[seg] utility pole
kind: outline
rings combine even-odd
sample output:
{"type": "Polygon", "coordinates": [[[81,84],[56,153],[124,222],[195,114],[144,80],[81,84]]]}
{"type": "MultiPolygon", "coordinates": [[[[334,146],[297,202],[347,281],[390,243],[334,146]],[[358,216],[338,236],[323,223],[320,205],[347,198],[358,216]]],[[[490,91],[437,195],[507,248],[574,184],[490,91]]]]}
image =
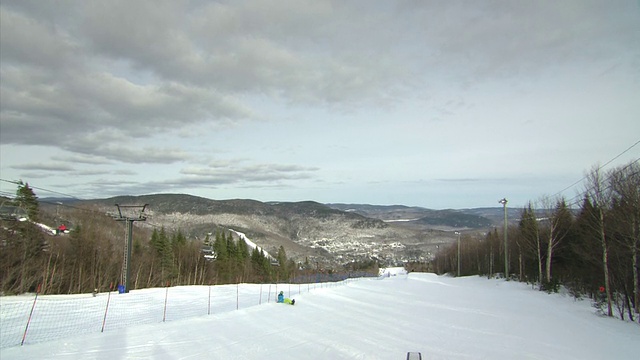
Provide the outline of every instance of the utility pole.
{"type": "Polygon", "coordinates": [[[127,231],[125,245],[125,249],[121,279],[121,284],[124,285],[124,292],[128,293],[130,289],[130,283],[131,265],[130,267],[132,249],[133,225],[134,221],[145,221],[144,211],[149,204],[141,205],[123,205],[115,204],[118,210],[118,214],[115,221],[126,221],[127,231]],[[125,210],[125,214],[123,214],[123,210],[125,210]]]}
{"type": "Polygon", "coordinates": [[[507,236],[508,231],[507,212],[507,207],[506,207],[508,200],[505,198],[502,199],[498,202],[503,205],[504,211],[504,247],[505,275],[505,279],[509,280],[509,273],[508,252],[508,240],[507,236]]]}

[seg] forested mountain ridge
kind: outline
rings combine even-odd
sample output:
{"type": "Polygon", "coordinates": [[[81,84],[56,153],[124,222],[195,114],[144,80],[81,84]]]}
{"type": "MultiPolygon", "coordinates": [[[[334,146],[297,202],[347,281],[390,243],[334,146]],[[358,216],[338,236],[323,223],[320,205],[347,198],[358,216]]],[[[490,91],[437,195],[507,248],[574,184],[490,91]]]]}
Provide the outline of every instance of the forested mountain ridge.
{"type": "Polygon", "coordinates": [[[140,196],[126,196],[89,200],[40,199],[27,184],[20,184],[16,199],[5,199],[4,204],[13,209],[2,220],[0,231],[3,291],[13,292],[35,291],[40,285],[45,293],[76,293],[112,286],[122,281],[125,249],[128,219],[133,219],[133,244],[131,264],[133,288],[160,286],[165,283],[182,284],[226,283],[241,281],[278,281],[295,278],[311,272],[327,274],[368,269],[374,273],[378,265],[400,265],[407,261],[427,261],[440,245],[451,242],[455,237],[451,232],[409,227],[334,209],[314,201],[266,203],[252,200],[214,200],[180,194],[160,194],[140,196]],[[13,216],[16,206],[25,210],[26,216],[13,216]],[[262,251],[266,251],[278,261],[273,265],[262,251]],[[252,251],[247,244],[258,245],[252,251]]]}
{"type": "MultiPolygon", "coordinates": [[[[226,200],[213,200],[185,194],[154,194],[141,196],[122,196],[105,199],[85,200],[75,203],[87,206],[98,206],[102,211],[114,214],[118,211],[115,205],[147,205],[145,211],[146,221],[135,225],[142,227],[164,227],[169,230],[180,230],[193,239],[202,239],[217,229],[233,229],[245,233],[249,239],[270,252],[278,251],[279,246],[284,246],[292,257],[300,259],[311,257],[316,261],[335,264],[370,257],[359,249],[361,242],[369,243],[376,242],[382,244],[403,240],[415,244],[421,233],[415,230],[392,226],[379,219],[370,218],[354,213],[337,210],[313,201],[293,202],[272,202],[266,203],[253,200],[240,199],[226,200]]],[[[396,252],[390,254],[389,261],[394,261],[403,254],[396,252]]],[[[380,251],[373,255],[381,256],[380,251]]]]}
{"type": "MultiPolygon", "coordinates": [[[[432,210],[415,207],[394,206],[321,204],[313,201],[291,202],[263,202],[247,199],[215,200],[184,194],[152,194],[139,196],[120,196],[102,199],[81,200],[41,199],[42,209],[49,213],[65,213],[66,222],[73,223],[72,215],[75,208],[88,208],[115,218],[119,215],[116,205],[146,205],[144,215],[145,221],[135,222],[136,228],[156,229],[163,228],[170,232],[181,231],[187,239],[202,242],[217,231],[227,231],[231,229],[245,233],[247,237],[270,253],[276,253],[281,245],[286,249],[290,257],[299,261],[308,260],[336,267],[353,261],[374,260],[383,264],[395,265],[407,261],[424,261],[432,257],[439,246],[455,240],[454,230],[485,231],[493,226],[489,219],[456,210],[432,210]],[[413,221],[392,221],[402,216],[398,211],[407,211],[402,209],[408,209],[421,216],[413,221]],[[355,206],[361,209],[376,209],[368,211],[353,211],[349,209],[355,206]]],[[[48,225],[54,227],[63,219],[59,215],[57,220],[52,219],[48,225]]]]}

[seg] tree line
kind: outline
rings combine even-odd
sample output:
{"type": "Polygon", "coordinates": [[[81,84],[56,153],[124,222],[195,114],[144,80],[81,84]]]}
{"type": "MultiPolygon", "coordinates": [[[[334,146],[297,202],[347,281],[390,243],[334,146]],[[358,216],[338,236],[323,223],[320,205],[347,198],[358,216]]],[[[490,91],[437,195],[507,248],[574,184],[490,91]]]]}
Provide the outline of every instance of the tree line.
{"type": "Polygon", "coordinates": [[[505,268],[505,246],[507,254],[507,268],[511,279],[537,284],[540,290],[555,292],[562,285],[576,297],[587,297],[593,300],[596,307],[609,317],[616,313],[620,318],[640,321],[640,265],[638,257],[640,249],[640,166],[637,160],[606,172],[595,166],[585,177],[585,190],[571,202],[563,197],[545,198],[537,202],[530,202],[522,209],[517,224],[509,223],[505,244],[504,230],[496,228],[484,234],[462,234],[459,247],[457,242],[437,254],[432,265],[437,273],[451,273],[459,276],[472,275],[495,276],[505,268]]]}
{"type": "MultiPolygon", "coordinates": [[[[2,206],[10,205],[23,210],[25,217],[2,216],[0,220],[0,290],[4,294],[17,294],[37,291],[48,294],[60,294],[83,293],[116,289],[118,284],[123,283],[124,242],[126,229],[125,222],[117,221],[95,208],[84,208],[56,206],[56,210],[42,211],[37,197],[30,185],[20,182],[14,199],[5,199],[2,206]],[[73,218],[72,231],[54,236],[47,234],[38,226],[38,222],[51,224],[69,220],[73,218]]],[[[190,239],[180,230],[169,231],[163,227],[145,227],[137,226],[133,232],[130,272],[130,288],[134,289],[173,285],[206,285],[248,282],[288,282],[320,271],[317,266],[313,266],[307,261],[298,263],[287,257],[284,247],[280,246],[275,257],[268,256],[262,249],[249,247],[245,241],[229,232],[219,230],[202,240],[190,239]]]]}

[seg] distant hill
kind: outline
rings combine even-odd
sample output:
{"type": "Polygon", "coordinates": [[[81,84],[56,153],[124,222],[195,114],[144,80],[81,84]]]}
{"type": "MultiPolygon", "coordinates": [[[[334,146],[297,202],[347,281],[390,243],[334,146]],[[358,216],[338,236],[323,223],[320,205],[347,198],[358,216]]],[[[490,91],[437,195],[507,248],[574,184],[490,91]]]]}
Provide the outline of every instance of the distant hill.
{"type": "MultiPolygon", "coordinates": [[[[295,202],[263,202],[247,199],[215,200],[184,194],[152,194],[139,196],[120,196],[102,199],[83,200],[41,199],[42,208],[54,214],[62,207],[89,207],[102,213],[117,213],[116,205],[148,205],[145,211],[146,221],[135,223],[140,227],[164,227],[170,231],[179,229],[190,239],[201,240],[217,231],[235,230],[246,234],[247,238],[270,253],[276,253],[279,246],[284,246],[289,256],[299,261],[307,261],[339,265],[358,260],[375,260],[387,265],[396,265],[409,260],[422,260],[432,257],[440,245],[455,242],[454,230],[483,231],[502,223],[503,208],[476,210],[436,210],[398,205],[386,206],[359,204],[323,204],[311,201],[295,202]]],[[[67,218],[66,222],[73,223],[75,219],[67,218]]]]}
{"type": "Polygon", "coordinates": [[[437,228],[465,229],[486,229],[503,222],[503,208],[488,208],[478,211],[471,209],[466,209],[456,210],[452,209],[440,210],[435,210],[418,207],[411,207],[400,205],[392,205],[388,206],[382,205],[354,204],[326,204],[330,207],[344,211],[355,213],[368,217],[380,219],[386,222],[393,222],[404,223],[411,225],[421,224],[437,228]]]}

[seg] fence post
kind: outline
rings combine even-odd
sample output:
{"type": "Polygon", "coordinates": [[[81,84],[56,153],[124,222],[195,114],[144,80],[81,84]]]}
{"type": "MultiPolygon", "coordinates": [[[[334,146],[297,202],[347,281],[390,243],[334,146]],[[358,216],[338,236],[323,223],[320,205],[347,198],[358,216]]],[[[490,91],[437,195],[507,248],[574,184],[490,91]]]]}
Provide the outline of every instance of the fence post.
{"type": "Polygon", "coordinates": [[[211,285],[209,285],[209,289],[208,302],[208,315],[210,315],[211,298],[211,285]]]}
{"type": "Polygon", "coordinates": [[[165,322],[166,316],[167,302],[168,296],[169,284],[170,284],[168,280],[167,282],[165,297],[164,306],[163,316],[163,320],[161,321],[165,322]]]}
{"type": "Polygon", "coordinates": [[[101,331],[101,333],[104,332],[105,324],[110,301],[110,298],[111,292],[113,288],[113,281],[110,285],[108,293],[107,303],[105,309],[101,331]]]}
{"type": "Polygon", "coordinates": [[[28,319],[23,336],[21,343],[21,347],[24,344],[29,326],[34,310],[38,296],[38,294],[40,291],[40,285],[41,287],[40,283],[37,288],[34,300],[28,319]]]}

